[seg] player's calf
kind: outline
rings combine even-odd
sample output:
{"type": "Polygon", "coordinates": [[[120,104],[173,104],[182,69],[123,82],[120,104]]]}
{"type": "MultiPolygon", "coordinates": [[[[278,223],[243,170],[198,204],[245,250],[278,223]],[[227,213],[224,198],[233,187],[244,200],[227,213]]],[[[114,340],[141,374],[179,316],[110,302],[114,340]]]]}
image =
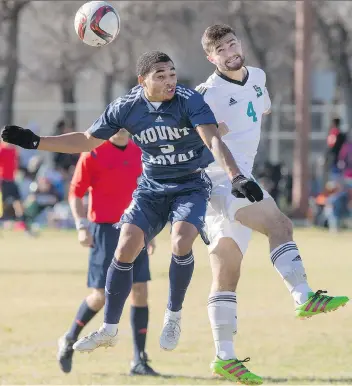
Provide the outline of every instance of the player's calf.
{"type": "Polygon", "coordinates": [[[347,296],[331,297],[327,296],[321,291],[314,292],[308,284],[305,269],[297,246],[292,237],[293,231],[291,222],[277,207],[273,199],[270,198],[246,207],[240,209],[236,214],[236,219],[249,228],[256,230],[268,236],[270,244],[270,257],[273,265],[283,280],[286,286],[290,292],[295,302],[296,310],[296,316],[305,318],[316,315],[320,313],[334,310],[346,304],[349,300],[347,296]]]}
{"type": "Polygon", "coordinates": [[[216,246],[211,250],[209,256],[212,274],[212,281],[211,292],[231,291],[235,293],[240,276],[240,272],[243,256],[241,251],[235,241],[228,237],[222,237],[218,242],[216,246]]]}
{"type": "Polygon", "coordinates": [[[268,236],[270,247],[270,257],[273,265],[281,277],[297,304],[301,304],[307,301],[309,295],[312,291],[307,282],[307,277],[297,245],[293,240],[293,229],[291,221],[280,211],[272,198],[268,198],[258,203],[239,209],[236,214],[236,219],[246,226],[268,236]]]}
{"type": "Polygon", "coordinates": [[[192,249],[193,243],[198,234],[196,227],[192,224],[183,221],[179,221],[173,224],[172,233],[172,250],[173,252],[169,272],[170,285],[168,306],[165,313],[163,329],[160,338],[160,347],[166,350],[172,350],[176,348],[180,337],[181,329],[181,311],[183,302],[194,271],[194,259],[192,249]]]}
{"type": "Polygon", "coordinates": [[[193,274],[194,266],[194,260],[193,253],[192,251],[184,256],[178,256],[173,254],[170,266],[169,275],[170,282],[169,295],[169,299],[167,309],[165,313],[163,328],[160,338],[160,347],[166,350],[172,350],[176,348],[180,337],[181,329],[181,311],[184,299],[193,274]]]}

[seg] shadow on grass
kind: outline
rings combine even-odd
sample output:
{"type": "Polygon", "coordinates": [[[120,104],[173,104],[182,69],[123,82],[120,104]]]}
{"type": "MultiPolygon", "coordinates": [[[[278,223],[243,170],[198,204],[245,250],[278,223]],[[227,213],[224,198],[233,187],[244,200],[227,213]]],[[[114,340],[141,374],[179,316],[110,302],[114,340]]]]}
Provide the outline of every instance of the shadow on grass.
{"type": "MultiPolygon", "coordinates": [[[[323,378],[311,376],[303,376],[301,377],[263,377],[264,385],[265,383],[278,384],[345,384],[352,384],[352,378],[344,377],[338,378],[340,377],[323,378]]],[[[227,380],[221,377],[207,376],[189,376],[178,374],[162,374],[157,377],[148,377],[149,380],[156,379],[176,379],[180,381],[186,381],[184,380],[195,381],[202,381],[223,382],[227,382],[227,380]]],[[[94,375],[100,376],[102,377],[111,376],[111,374],[95,373],[94,375]]],[[[130,377],[129,373],[122,373],[119,375],[123,376],[130,377]]],[[[139,379],[139,376],[133,376],[132,378],[139,379]]],[[[152,382],[149,384],[153,384],[152,382]]]]}

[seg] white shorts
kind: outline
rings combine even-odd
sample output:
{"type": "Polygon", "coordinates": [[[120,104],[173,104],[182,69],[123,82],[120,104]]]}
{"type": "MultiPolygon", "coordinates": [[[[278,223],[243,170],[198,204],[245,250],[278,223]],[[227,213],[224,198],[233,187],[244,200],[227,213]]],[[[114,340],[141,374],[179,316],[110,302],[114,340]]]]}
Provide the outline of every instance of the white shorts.
{"type": "MultiPolygon", "coordinates": [[[[235,219],[236,212],[242,208],[252,204],[247,198],[236,198],[231,193],[231,184],[228,178],[221,182],[217,179],[213,179],[213,188],[211,198],[208,204],[208,207],[205,219],[206,229],[210,244],[208,247],[209,254],[215,248],[221,238],[227,237],[234,240],[244,255],[248,247],[252,231],[251,229],[243,225],[235,219]]],[[[268,192],[263,189],[264,198],[271,197],[268,192]]]]}

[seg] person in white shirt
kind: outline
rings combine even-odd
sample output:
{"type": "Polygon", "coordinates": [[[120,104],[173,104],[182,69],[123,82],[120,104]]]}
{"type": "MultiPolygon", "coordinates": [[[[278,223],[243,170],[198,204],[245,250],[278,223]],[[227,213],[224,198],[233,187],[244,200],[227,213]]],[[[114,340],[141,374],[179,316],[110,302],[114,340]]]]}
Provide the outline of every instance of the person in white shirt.
{"type": "MultiPolygon", "coordinates": [[[[263,200],[256,200],[239,195],[231,195],[231,188],[225,174],[215,161],[207,167],[206,171],[213,183],[213,190],[206,216],[206,226],[210,243],[209,250],[213,280],[208,302],[208,312],[217,355],[211,365],[213,372],[233,381],[250,384],[262,384],[262,378],[249,371],[242,362],[237,359],[234,348],[233,336],[237,331],[237,308],[236,289],[240,275],[240,267],[253,230],[260,232],[268,237],[271,261],[294,299],[296,317],[303,318],[333,310],[348,303],[348,297],[328,297],[320,290],[314,293],[307,282],[307,278],[297,246],[293,239],[292,223],[278,208],[268,193],[263,189],[263,200]]],[[[270,112],[271,102],[266,87],[266,73],[261,69],[244,65],[245,60],[240,41],[231,27],[226,25],[213,25],[206,29],[202,38],[202,45],[208,60],[216,66],[215,72],[197,88],[215,114],[223,140],[231,152],[242,174],[236,177],[237,181],[253,179],[252,170],[260,139],[262,115],[270,112]]]]}

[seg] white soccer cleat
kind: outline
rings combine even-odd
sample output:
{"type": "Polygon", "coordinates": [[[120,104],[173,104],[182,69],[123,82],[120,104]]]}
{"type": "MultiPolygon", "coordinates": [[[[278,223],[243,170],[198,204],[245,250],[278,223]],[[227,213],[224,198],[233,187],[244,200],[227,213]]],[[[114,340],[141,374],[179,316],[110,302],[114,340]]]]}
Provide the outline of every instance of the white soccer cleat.
{"type": "Polygon", "coordinates": [[[75,351],[84,352],[90,352],[94,350],[99,347],[104,347],[106,348],[115,346],[117,343],[117,334],[114,336],[109,335],[102,326],[99,330],[92,333],[87,336],[80,339],[74,343],[73,348],[75,351]]]}
{"type": "Polygon", "coordinates": [[[178,343],[180,337],[181,329],[181,311],[174,312],[167,309],[165,313],[163,329],[160,338],[160,347],[165,350],[174,350],[178,343]]]}

